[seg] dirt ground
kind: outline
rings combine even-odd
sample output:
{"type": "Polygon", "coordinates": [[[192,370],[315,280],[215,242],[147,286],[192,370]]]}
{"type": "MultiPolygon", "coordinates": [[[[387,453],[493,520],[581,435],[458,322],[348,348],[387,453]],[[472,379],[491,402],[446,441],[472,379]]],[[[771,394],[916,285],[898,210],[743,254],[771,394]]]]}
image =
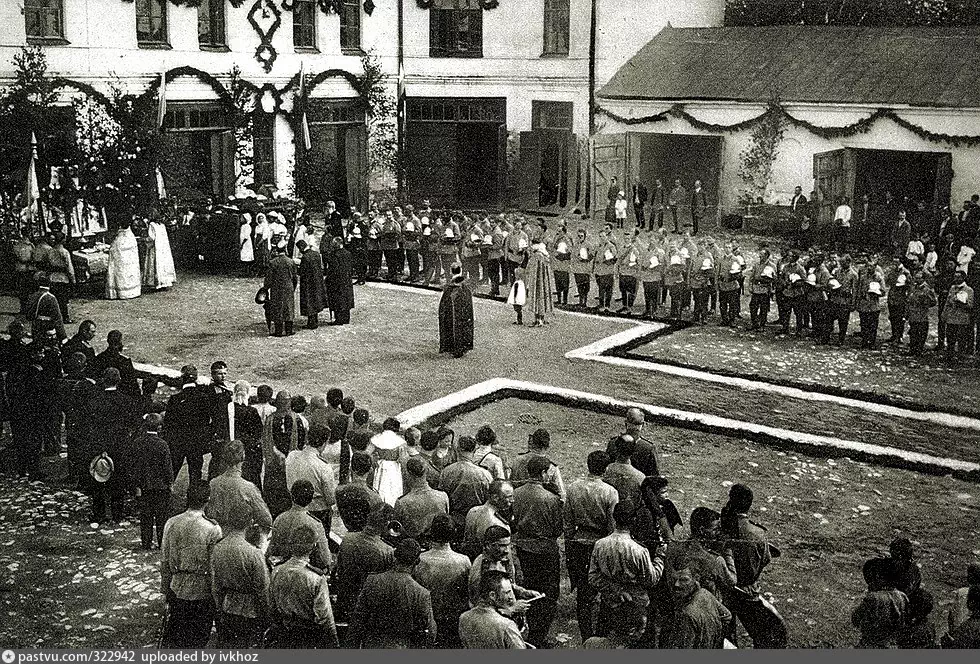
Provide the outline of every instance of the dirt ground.
{"type": "MultiPolygon", "coordinates": [[[[352,326],[305,331],[286,339],[267,338],[260,309],[252,302],[258,280],[183,275],[175,289],[129,301],[81,300],[73,304],[73,318],[97,320],[100,340],[113,327],[124,331],[127,350],[134,360],[175,367],[191,361],[205,374],[211,361],[222,358],[230,364],[230,376],[310,395],[338,384],[378,419],[493,377],[508,377],[600,393],[616,397],[976,461],[980,459],[980,436],[853,408],[811,403],[648,372],[564,359],[564,353],[628,328],[632,323],[556,313],[550,325],[537,329],[516,327],[510,306],[476,300],[476,349],[460,360],[438,355],[437,293],[358,287],[352,326]]],[[[940,579],[958,584],[970,550],[977,546],[975,485],[832,460],[787,456],[711,436],[668,429],[656,433],[664,443],[678,506],[686,516],[699,500],[719,506],[725,491],[722,482],[743,479],[758,489],[760,517],[787,554],[767,573],[767,588],[787,615],[795,645],[853,644],[845,609],[861,591],[859,564],[863,557],[885,546],[896,530],[906,531],[923,544],[924,576],[941,601],[949,590],[940,579]],[[812,595],[805,611],[791,606],[812,595]]],[[[151,644],[159,624],[158,555],[139,552],[136,522],[110,531],[89,528],[87,497],[57,487],[6,480],[0,488],[0,642],[17,647],[45,645],[101,647],[151,644]]],[[[484,408],[462,420],[466,427],[493,420],[509,451],[521,450],[528,431],[543,422],[563,439],[556,453],[569,479],[582,469],[585,454],[618,428],[615,421],[554,407],[513,402],[484,408]],[[596,432],[594,440],[580,432],[596,432]]],[[[759,341],[767,354],[784,341],[759,341]]],[[[565,621],[558,632],[576,633],[565,621]]]]}

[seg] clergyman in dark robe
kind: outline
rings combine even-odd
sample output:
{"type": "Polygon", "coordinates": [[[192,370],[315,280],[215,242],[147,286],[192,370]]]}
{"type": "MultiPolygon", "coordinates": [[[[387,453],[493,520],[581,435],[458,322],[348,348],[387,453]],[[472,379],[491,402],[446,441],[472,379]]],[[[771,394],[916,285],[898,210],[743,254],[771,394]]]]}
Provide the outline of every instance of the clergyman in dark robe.
{"type": "Polygon", "coordinates": [[[326,271],[325,280],[327,303],[333,314],[334,320],[329,324],[334,325],[345,325],[350,323],[350,312],[354,307],[354,292],[352,280],[352,255],[345,247],[343,241],[340,237],[334,237],[331,241],[331,251],[326,257],[326,271]]]}
{"type": "Polygon", "coordinates": [[[295,300],[295,289],[298,281],[296,265],[290,258],[285,255],[285,243],[281,243],[276,249],[274,258],[270,262],[265,278],[264,285],[268,291],[267,310],[268,319],[273,323],[275,336],[282,337],[285,329],[285,337],[294,334],[295,300]]]}
{"type": "Polygon", "coordinates": [[[307,317],[307,329],[316,330],[319,326],[319,315],[326,306],[326,295],[325,291],[323,261],[320,253],[308,245],[306,241],[300,239],[296,244],[302,256],[299,268],[300,314],[307,317]]]}
{"type": "Polygon", "coordinates": [[[440,302],[439,309],[440,353],[450,352],[456,357],[462,357],[467,352],[473,349],[474,318],[473,313],[472,292],[465,283],[461,265],[457,263],[452,266],[452,279],[446,286],[440,302]]]}

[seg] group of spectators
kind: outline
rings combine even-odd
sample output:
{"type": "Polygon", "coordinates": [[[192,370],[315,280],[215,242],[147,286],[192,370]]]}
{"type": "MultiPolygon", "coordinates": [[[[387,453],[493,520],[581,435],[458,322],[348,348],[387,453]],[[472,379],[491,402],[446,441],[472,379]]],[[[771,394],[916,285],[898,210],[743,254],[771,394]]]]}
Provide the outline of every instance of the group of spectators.
{"type": "MultiPolygon", "coordinates": [[[[509,459],[497,451],[498,438],[491,424],[459,437],[451,428],[405,429],[392,417],[379,424],[338,387],[311,399],[237,381],[230,387],[225,362],[212,363],[210,381],[202,385],[195,366],[183,366],[179,391],[162,401],[155,379],[137,376],[119,331],[108,332],[106,350],[95,352],[96,323],[87,321],[62,345],[54,335],[28,343],[19,323],[0,348],[18,474],[37,479],[39,454],[62,451],[62,416],[70,479],[91,495],[93,523],[119,523],[137,508],[143,549],[161,548],[161,588],[168,606],[161,642],[164,647],[432,647],[515,648],[550,647],[564,567],[575,595],[577,624],[586,648],[719,648],[735,646],[738,620],[756,647],[783,648],[789,639],[784,621],[762,592],[763,571],[780,553],[762,526],[749,519],[754,498],[750,487],[735,484],[721,510],[699,505],[690,515],[687,532],[667,492],[668,482],[640,410],[629,410],[623,430],[586,458],[586,476],[567,483],[549,452],[552,436],[543,428],[529,434],[527,450],[509,459]],[[186,461],[188,483],[175,481],[186,461]]],[[[890,556],[865,565],[868,593],[852,616],[863,646],[932,646],[937,640],[930,618],[932,599],[924,589],[909,540],[894,541],[890,556]]],[[[968,648],[980,645],[980,589],[975,565],[969,572],[970,587],[958,592],[943,645],[968,648]]]]}

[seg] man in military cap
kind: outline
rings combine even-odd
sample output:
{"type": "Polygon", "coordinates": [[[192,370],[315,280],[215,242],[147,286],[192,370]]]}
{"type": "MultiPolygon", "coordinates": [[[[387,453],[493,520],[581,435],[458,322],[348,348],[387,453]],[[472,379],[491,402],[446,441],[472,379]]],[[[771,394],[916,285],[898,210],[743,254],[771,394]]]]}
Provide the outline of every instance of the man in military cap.
{"type": "Polygon", "coordinates": [[[212,592],[217,612],[217,648],[254,648],[259,644],[268,610],[269,571],[261,551],[246,539],[246,531],[251,525],[252,514],[244,505],[237,505],[230,511],[223,539],[215,545],[211,557],[212,592]]]}
{"type": "Polygon", "coordinates": [[[327,579],[322,570],[310,564],[309,558],[316,545],[317,537],[312,527],[302,525],[294,531],[291,546],[291,558],[273,570],[271,577],[270,598],[274,647],[296,649],[321,648],[336,648],[338,644],[336,627],[330,599],[327,579]]]}
{"type": "Polygon", "coordinates": [[[199,480],[189,483],[187,498],[187,511],[172,518],[165,524],[161,553],[161,591],[165,596],[168,608],[168,618],[161,641],[161,648],[203,648],[209,640],[214,619],[215,609],[211,585],[210,553],[223,534],[217,523],[205,516],[204,511],[210,497],[210,485],[199,480]]]}

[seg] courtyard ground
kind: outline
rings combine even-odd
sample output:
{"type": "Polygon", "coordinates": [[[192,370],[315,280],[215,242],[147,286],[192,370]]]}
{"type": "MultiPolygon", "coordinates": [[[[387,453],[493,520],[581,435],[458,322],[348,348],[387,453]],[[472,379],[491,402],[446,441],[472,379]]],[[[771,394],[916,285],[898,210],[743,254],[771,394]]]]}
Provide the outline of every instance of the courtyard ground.
{"type": "MultiPolygon", "coordinates": [[[[374,286],[358,287],[352,326],[305,331],[286,339],[267,338],[260,309],[252,302],[258,280],[186,275],[174,289],[125,302],[79,301],[72,306],[75,319],[91,318],[100,324],[100,339],[110,328],[122,329],[133,360],[176,368],[191,361],[205,374],[211,361],[222,358],[230,364],[230,376],[310,395],[338,384],[379,419],[490,378],[505,377],[556,385],[637,401],[974,461],[980,460],[980,434],[833,404],[805,402],[766,392],[751,392],[641,370],[566,359],[564,353],[631,327],[630,321],[556,313],[551,325],[537,329],[514,327],[512,308],[485,300],[476,300],[476,350],[459,360],[438,355],[437,293],[374,286]]],[[[861,589],[860,560],[885,547],[895,532],[906,532],[923,547],[923,575],[940,602],[961,579],[968,556],[979,554],[974,484],[849,462],[782,453],[716,436],[660,427],[652,434],[664,446],[674,499],[685,518],[697,504],[721,505],[728,482],[743,480],[755,486],[762,520],[785,553],[767,574],[767,587],[790,623],[794,646],[853,644],[847,613],[861,589]]],[[[154,640],[162,606],[158,590],[158,555],[139,552],[136,522],[113,530],[89,527],[87,496],[45,485],[7,481],[0,488],[0,633],[2,642],[24,648],[35,644],[96,647],[149,645],[154,640]]],[[[543,425],[554,432],[557,459],[570,479],[583,471],[583,458],[618,429],[618,423],[599,415],[512,400],[484,407],[454,425],[469,430],[486,421],[494,422],[506,453],[521,451],[529,431],[543,425]]],[[[687,362],[713,367],[715,350],[699,351],[694,331],[676,333],[652,344],[656,354],[676,338],[690,346],[676,352],[687,362]]],[[[769,358],[758,367],[762,375],[800,349],[792,342],[764,337],[751,341],[769,358]]],[[[879,377],[853,371],[848,378],[863,390],[877,389],[879,377]]],[[[950,380],[975,399],[980,391],[974,380],[950,380]]],[[[575,635],[567,605],[556,632],[575,635]]],[[[911,391],[921,373],[906,372],[911,391]]]]}

